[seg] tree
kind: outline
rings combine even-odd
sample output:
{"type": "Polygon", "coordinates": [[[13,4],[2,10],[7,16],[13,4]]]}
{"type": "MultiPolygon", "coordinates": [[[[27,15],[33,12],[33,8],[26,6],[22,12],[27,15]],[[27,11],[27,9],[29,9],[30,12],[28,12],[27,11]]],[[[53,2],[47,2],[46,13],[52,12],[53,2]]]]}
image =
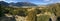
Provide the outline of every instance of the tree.
{"type": "Polygon", "coordinates": [[[4,16],[4,11],[5,11],[4,7],[1,6],[4,6],[0,4],[0,17],[4,16]]]}

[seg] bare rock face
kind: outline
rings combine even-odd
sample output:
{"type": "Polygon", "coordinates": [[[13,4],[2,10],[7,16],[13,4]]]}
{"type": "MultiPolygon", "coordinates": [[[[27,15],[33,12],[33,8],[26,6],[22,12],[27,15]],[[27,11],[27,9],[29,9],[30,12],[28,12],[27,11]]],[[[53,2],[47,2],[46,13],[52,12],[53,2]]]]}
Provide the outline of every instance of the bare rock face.
{"type": "Polygon", "coordinates": [[[16,21],[26,21],[26,17],[24,17],[16,15],[15,17],[16,21]]]}

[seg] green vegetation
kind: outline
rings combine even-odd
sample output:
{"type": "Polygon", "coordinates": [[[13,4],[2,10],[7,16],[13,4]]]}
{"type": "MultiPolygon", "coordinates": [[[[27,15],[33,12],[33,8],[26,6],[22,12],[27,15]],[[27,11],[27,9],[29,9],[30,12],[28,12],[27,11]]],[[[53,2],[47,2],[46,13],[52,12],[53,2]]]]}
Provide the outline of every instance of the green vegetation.
{"type": "Polygon", "coordinates": [[[50,12],[54,13],[56,16],[60,16],[60,3],[56,3],[56,4],[49,5],[49,8],[50,12]]]}
{"type": "Polygon", "coordinates": [[[49,21],[50,16],[48,15],[41,15],[37,17],[37,21],[49,21]]]}
{"type": "MultiPolygon", "coordinates": [[[[60,17],[60,3],[56,3],[56,4],[49,5],[42,9],[37,8],[34,10],[30,11],[26,10],[31,8],[15,8],[7,6],[1,6],[0,4],[0,17],[1,17],[5,16],[3,15],[7,13],[8,15],[8,13],[12,15],[17,15],[22,16],[26,17],[24,16],[29,16],[30,21],[32,19],[32,21],[34,21],[32,18],[35,18],[36,15],[40,13],[44,13],[43,14],[47,11],[48,12],[55,13],[53,14],[60,17]]],[[[37,21],[49,21],[49,15],[42,15],[37,17],[37,21]]]]}
{"type": "Polygon", "coordinates": [[[0,17],[4,16],[5,9],[3,9],[5,8],[0,5],[0,17]]]}

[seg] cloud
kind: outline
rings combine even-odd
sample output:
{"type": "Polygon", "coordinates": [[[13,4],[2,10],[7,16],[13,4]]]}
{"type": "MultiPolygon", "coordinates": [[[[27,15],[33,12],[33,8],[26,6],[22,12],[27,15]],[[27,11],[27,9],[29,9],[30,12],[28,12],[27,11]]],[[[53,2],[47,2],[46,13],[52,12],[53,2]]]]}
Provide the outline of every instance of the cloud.
{"type": "Polygon", "coordinates": [[[46,3],[48,3],[52,1],[53,0],[41,0],[41,2],[46,3]]]}
{"type": "Polygon", "coordinates": [[[55,3],[60,3],[60,0],[59,0],[55,3]]]}
{"type": "Polygon", "coordinates": [[[45,3],[60,3],[60,0],[44,0],[45,3]]]}
{"type": "Polygon", "coordinates": [[[60,3],[60,0],[54,0],[49,3],[60,3]]]}
{"type": "Polygon", "coordinates": [[[9,1],[4,1],[9,3],[11,2],[14,2],[14,0],[7,0],[9,1]]]}
{"type": "Polygon", "coordinates": [[[4,0],[0,0],[1,1],[6,1],[4,0]]]}
{"type": "Polygon", "coordinates": [[[43,0],[46,2],[52,1],[50,0],[43,0]]]}
{"type": "Polygon", "coordinates": [[[15,1],[11,1],[9,2],[13,2],[15,1]]]}

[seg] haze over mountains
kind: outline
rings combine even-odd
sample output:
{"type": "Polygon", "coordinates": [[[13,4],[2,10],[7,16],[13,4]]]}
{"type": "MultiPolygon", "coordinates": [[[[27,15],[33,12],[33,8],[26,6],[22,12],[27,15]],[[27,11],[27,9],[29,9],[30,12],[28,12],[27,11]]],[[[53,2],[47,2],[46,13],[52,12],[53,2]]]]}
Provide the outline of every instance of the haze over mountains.
{"type": "Polygon", "coordinates": [[[38,5],[28,2],[19,2],[15,3],[13,2],[9,3],[2,1],[0,1],[0,4],[6,6],[10,6],[8,5],[15,6],[36,6],[38,5]]]}

